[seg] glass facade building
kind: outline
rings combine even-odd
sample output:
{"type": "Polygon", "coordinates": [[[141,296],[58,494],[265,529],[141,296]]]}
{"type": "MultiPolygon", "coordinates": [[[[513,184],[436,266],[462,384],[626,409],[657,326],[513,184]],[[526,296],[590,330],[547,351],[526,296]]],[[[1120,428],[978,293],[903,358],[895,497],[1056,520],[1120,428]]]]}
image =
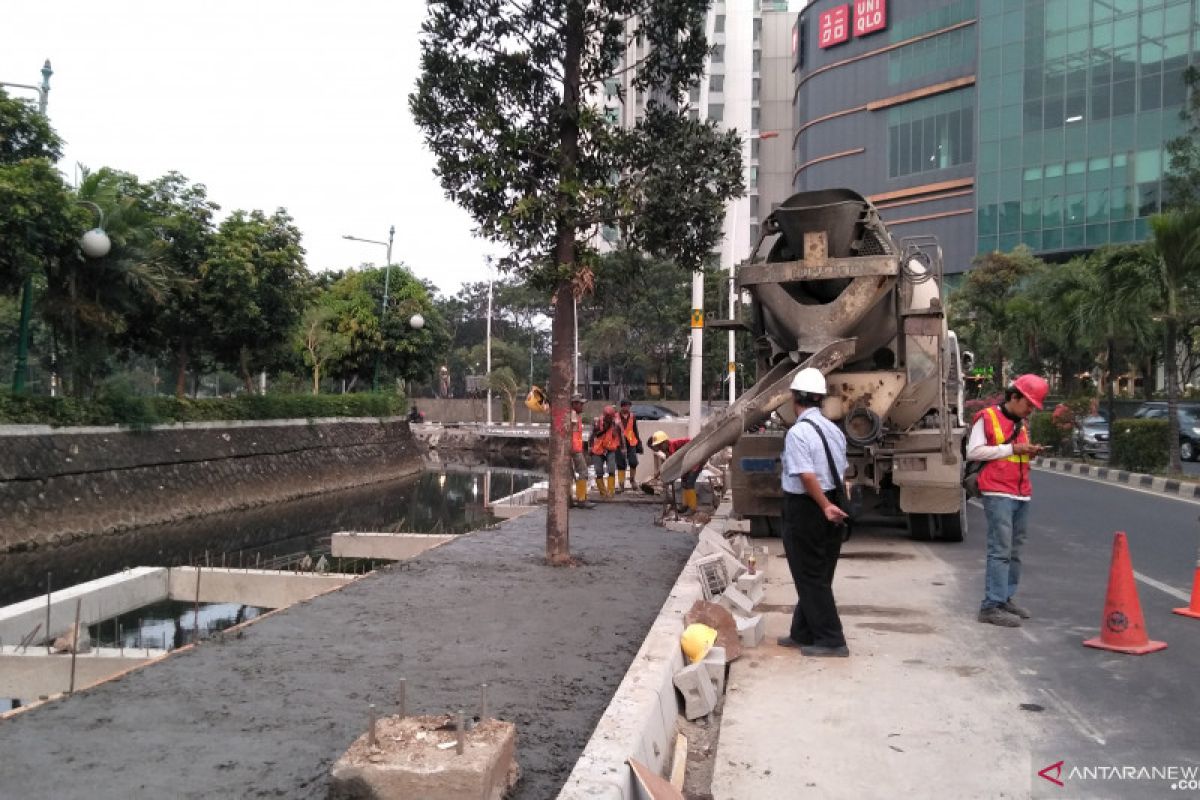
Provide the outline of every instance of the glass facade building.
{"type": "Polygon", "coordinates": [[[1200,5],[1191,0],[982,0],[978,20],[980,52],[978,71],[979,140],[977,155],[977,252],[1006,251],[1022,243],[1039,253],[1065,255],[1105,244],[1137,241],[1147,237],[1147,217],[1161,210],[1163,171],[1169,164],[1164,145],[1186,131],[1179,114],[1187,99],[1183,72],[1200,51],[1200,5]]]}

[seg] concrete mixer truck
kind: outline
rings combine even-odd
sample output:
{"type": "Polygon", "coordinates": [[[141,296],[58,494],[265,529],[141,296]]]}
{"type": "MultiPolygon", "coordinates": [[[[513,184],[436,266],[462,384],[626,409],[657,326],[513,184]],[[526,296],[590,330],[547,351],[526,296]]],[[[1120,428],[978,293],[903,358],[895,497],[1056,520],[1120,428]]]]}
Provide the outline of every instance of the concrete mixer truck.
{"type": "Polygon", "coordinates": [[[786,428],[794,422],[788,387],[798,370],[812,365],[826,374],[830,393],[821,411],[841,425],[848,439],[849,479],[857,523],[905,524],[915,539],[961,541],[966,531],[965,499],[961,486],[963,423],[962,368],[957,339],[948,329],[942,298],[942,256],[935,237],[918,236],[896,239],[888,232],[873,204],[852,190],[836,189],[794,194],[764,221],[762,235],[736,277],[738,290],[750,294],[749,320],[722,320],[708,326],[751,331],[760,379],[729,408],[707,419],[699,434],[663,464],[661,477],[668,482],[732,444],[731,481],[734,513],[751,521],[751,535],[777,535],[782,501],[779,464],[786,428]]]}

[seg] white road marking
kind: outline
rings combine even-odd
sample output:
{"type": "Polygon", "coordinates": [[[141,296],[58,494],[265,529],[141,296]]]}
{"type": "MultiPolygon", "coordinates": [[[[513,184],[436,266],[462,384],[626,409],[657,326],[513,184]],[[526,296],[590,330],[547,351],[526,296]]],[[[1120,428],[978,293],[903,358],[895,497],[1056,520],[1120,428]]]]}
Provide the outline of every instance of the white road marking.
{"type": "Polygon", "coordinates": [[[1080,712],[1053,690],[1044,687],[1040,690],[1057,706],[1080,734],[1102,746],[1106,744],[1103,735],[1087,721],[1080,712]]]}
{"type": "Polygon", "coordinates": [[[1139,572],[1135,571],[1134,576],[1137,580],[1151,587],[1159,590],[1186,603],[1191,601],[1189,595],[1183,591],[1158,581],[1150,577],[1139,572]]]}
{"type": "Polygon", "coordinates": [[[1164,493],[1148,488],[1115,482],[1095,477],[1073,473],[1064,472],[1044,467],[1034,466],[1037,471],[1095,483],[1150,495],[1161,498],[1173,500],[1193,505],[1200,505],[1200,499],[1183,497],[1177,495],[1164,493]]]}

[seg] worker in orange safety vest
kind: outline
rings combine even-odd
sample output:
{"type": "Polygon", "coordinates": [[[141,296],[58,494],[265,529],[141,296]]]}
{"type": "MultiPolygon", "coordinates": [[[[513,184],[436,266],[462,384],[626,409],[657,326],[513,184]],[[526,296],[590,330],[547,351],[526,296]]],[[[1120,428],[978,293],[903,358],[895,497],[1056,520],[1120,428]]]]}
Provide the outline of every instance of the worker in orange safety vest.
{"type": "Polygon", "coordinates": [[[617,420],[617,412],[614,406],[606,405],[601,416],[596,419],[593,425],[591,444],[592,461],[595,474],[597,489],[602,497],[610,497],[615,494],[617,453],[621,435],[617,420]]]}

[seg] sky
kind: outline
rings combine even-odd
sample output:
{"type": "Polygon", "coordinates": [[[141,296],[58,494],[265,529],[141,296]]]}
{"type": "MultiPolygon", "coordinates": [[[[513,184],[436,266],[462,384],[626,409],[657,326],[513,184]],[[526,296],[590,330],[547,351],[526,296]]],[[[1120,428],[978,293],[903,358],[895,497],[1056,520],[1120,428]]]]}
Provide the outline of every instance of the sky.
{"type": "MultiPolygon", "coordinates": [[[[385,262],[385,247],[343,240],[343,234],[384,241],[392,224],[396,229],[393,259],[452,295],[465,282],[487,280],[486,256],[501,250],[471,235],[472,219],[445,197],[432,170],[434,162],[406,106],[418,74],[418,33],[426,8],[422,0],[60,0],[6,3],[0,22],[0,81],[38,85],[43,62],[49,57],[53,70],[47,116],[67,145],[60,167],[73,184],[76,166],[121,168],[147,181],[173,170],[205,186],[224,214],[236,209],[288,209],[302,232],[309,269],[318,271],[385,262]]],[[[10,89],[15,96],[35,98],[36,93],[10,89]]]]}
{"type": "MultiPolygon", "coordinates": [[[[174,170],[203,185],[222,210],[286,207],[301,230],[309,268],[314,271],[385,262],[385,247],[342,240],[343,234],[386,241],[390,225],[396,226],[393,262],[405,262],[418,276],[453,294],[463,282],[487,280],[486,254],[499,252],[495,246],[471,236],[472,219],[444,196],[433,170],[434,161],[406,107],[418,73],[418,32],[426,10],[422,0],[251,0],[108,0],[42,0],[7,4],[0,19],[0,81],[38,85],[44,60],[53,62],[47,116],[67,145],[59,167],[74,184],[75,164],[122,169],[148,180],[174,170]]],[[[36,99],[36,92],[9,90],[15,96],[36,99]]]]}

